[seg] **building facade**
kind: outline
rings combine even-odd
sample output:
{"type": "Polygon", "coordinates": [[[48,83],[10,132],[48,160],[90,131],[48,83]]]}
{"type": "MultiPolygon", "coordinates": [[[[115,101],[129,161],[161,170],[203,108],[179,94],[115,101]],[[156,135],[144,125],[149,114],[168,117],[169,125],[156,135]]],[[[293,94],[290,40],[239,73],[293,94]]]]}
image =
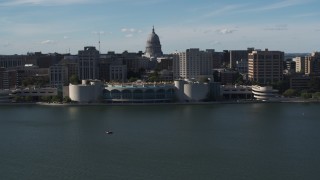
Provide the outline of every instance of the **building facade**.
{"type": "Polygon", "coordinates": [[[49,69],[49,73],[50,85],[53,87],[62,87],[64,85],[68,84],[68,67],[66,65],[58,64],[57,65],[51,66],[49,69]]]}
{"type": "Polygon", "coordinates": [[[110,65],[110,81],[122,82],[126,82],[127,80],[127,66],[125,65],[110,65]]]}
{"type": "Polygon", "coordinates": [[[214,55],[214,50],[211,50],[201,51],[197,48],[191,48],[193,49],[188,49],[184,52],[178,52],[173,55],[173,74],[175,79],[181,78],[188,79],[195,79],[199,80],[202,78],[212,78],[213,76],[213,71],[212,71],[214,55]]]}
{"type": "Polygon", "coordinates": [[[253,53],[249,53],[248,60],[248,76],[249,80],[260,83],[261,84],[270,84],[276,82],[277,82],[283,79],[283,70],[284,52],[278,51],[269,51],[267,48],[265,51],[257,50],[251,52],[253,53]]]}
{"type": "Polygon", "coordinates": [[[306,56],[305,59],[305,74],[310,75],[320,75],[320,54],[319,52],[315,52],[310,55],[311,56],[306,56]]]}
{"type": "Polygon", "coordinates": [[[79,63],[79,76],[78,74],[79,79],[98,79],[99,77],[99,66],[100,54],[98,50],[97,51],[95,47],[85,47],[84,50],[80,50],[78,53],[79,63]]]}
{"type": "Polygon", "coordinates": [[[292,59],[294,60],[292,61],[294,61],[296,65],[295,64],[296,70],[295,68],[296,73],[305,73],[305,57],[296,57],[292,59]]]}

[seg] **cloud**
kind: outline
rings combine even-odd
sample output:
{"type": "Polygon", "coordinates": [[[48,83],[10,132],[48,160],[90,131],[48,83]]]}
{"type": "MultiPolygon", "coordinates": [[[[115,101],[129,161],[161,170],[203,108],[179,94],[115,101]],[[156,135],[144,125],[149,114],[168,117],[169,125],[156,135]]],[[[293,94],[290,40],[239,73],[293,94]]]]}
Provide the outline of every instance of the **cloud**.
{"type": "Polygon", "coordinates": [[[295,6],[303,4],[308,3],[308,0],[282,0],[282,1],[268,5],[264,6],[265,7],[255,9],[255,11],[268,10],[272,10],[281,9],[293,6],[295,6]]]}
{"type": "Polygon", "coordinates": [[[69,39],[71,37],[65,36],[64,35],[63,39],[69,39]]]}
{"type": "Polygon", "coordinates": [[[210,45],[220,45],[223,44],[219,41],[212,41],[211,40],[210,45]]]}
{"type": "Polygon", "coordinates": [[[288,28],[286,24],[279,24],[281,25],[276,25],[273,27],[264,28],[264,30],[273,31],[281,31],[288,30],[288,28]]]}
{"type": "Polygon", "coordinates": [[[120,31],[123,33],[125,33],[125,37],[128,38],[132,38],[134,35],[140,33],[138,34],[142,33],[142,30],[138,30],[134,28],[122,28],[120,31]]]}
{"type": "Polygon", "coordinates": [[[223,34],[230,34],[236,31],[237,30],[231,29],[223,28],[225,29],[221,29],[217,30],[218,33],[223,34]]]}
{"type": "Polygon", "coordinates": [[[8,42],[3,44],[0,46],[7,47],[8,47],[12,45],[12,44],[8,42]]]}
{"type": "Polygon", "coordinates": [[[122,27],[121,32],[131,32],[132,33],[137,32],[137,30],[133,28],[123,28],[122,27]]]}
{"type": "Polygon", "coordinates": [[[55,44],[56,42],[57,41],[49,40],[45,40],[39,43],[42,44],[55,44]]]}

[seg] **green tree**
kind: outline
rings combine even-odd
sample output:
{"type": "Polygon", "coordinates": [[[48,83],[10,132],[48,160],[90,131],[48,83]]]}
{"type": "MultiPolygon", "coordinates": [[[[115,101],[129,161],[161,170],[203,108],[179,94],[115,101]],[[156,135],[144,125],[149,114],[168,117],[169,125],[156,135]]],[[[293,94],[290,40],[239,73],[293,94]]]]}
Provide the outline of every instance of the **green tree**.
{"type": "Polygon", "coordinates": [[[58,96],[53,96],[52,98],[52,102],[62,102],[62,100],[61,96],[60,96],[56,95],[58,96]]]}
{"type": "Polygon", "coordinates": [[[312,94],[310,93],[303,93],[302,92],[301,97],[305,99],[309,99],[312,98],[312,94]]]}
{"type": "Polygon", "coordinates": [[[32,102],[33,98],[32,96],[26,96],[25,99],[26,102],[32,102]]]}
{"type": "Polygon", "coordinates": [[[136,77],[130,77],[128,81],[130,82],[134,82],[138,80],[138,78],[136,77]]]}
{"type": "Polygon", "coordinates": [[[70,97],[66,96],[63,98],[63,102],[66,103],[70,103],[72,101],[70,97]]]}
{"type": "Polygon", "coordinates": [[[80,81],[77,75],[74,74],[70,77],[69,82],[74,85],[80,84],[79,83],[80,81]]]}
{"type": "Polygon", "coordinates": [[[313,94],[312,97],[314,99],[320,100],[320,92],[317,92],[313,94]]]}
{"type": "Polygon", "coordinates": [[[43,102],[51,102],[52,97],[48,96],[41,96],[40,100],[43,102]]]}
{"type": "Polygon", "coordinates": [[[299,93],[295,90],[293,89],[287,89],[283,94],[283,96],[287,97],[291,97],[299,95],[297,94],[299,93]]]}

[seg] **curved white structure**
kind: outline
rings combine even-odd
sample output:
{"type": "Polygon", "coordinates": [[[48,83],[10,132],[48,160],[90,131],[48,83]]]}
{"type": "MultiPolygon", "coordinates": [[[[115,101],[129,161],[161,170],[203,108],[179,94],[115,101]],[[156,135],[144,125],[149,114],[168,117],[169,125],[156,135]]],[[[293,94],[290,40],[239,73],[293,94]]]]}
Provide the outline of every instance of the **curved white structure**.
{"type": "Polygon", "coordinates": [[[101,83],[97,81],[93,81],[89,83],[90,82],[86,81],[83,80],[81,85],[74,85],[70,84],[69,87],[69,96],[72,101],[76,101],[82,103],[95,102],[99,100],[99,96],[100,98],[102,95],[102,88],[101,83]]]}
{"type": "Polygon", "coordinates": [[[187,83],[189,84],[184,84],[184,93],[186,96],[186,100],[191,101],[200,101],[206,99],[209,91],[208,84],[198,83],[187,83]]]}
{"type": "Polygon", "coordinates": [[[279,91],[274,89],[270,86],[266,86],[264,87],[258,86],[252,86],[252,93],[254,94],[254,98],[258,99],[256,100],[261,100],[265,101],[270,100],[277,100],[277,97],[276,96],[278,92],[279,91]]]}
{"type": "Polygon", "coordinates": [[[175,87],[177,91],[177,96],[178,98],[181,102],[186,101],[191,101],[195,102],[203,100],[207,98],[209,91],[209,85],[205,83],[200,83],[196,81],[192,81],[187,79],[185,80],[176,80],[174,81],[175,87]]]}

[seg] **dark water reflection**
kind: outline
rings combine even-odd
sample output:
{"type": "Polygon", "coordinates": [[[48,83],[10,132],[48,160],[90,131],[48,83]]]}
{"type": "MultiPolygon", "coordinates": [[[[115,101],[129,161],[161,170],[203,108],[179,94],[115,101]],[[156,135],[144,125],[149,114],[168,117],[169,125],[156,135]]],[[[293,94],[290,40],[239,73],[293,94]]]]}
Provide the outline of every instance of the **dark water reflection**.
{"type": "Polygon", "coordinates": [[[320,175],[318,171],[320,164],[320,136],[319,132],[320,126],[320,104],[230,104],[226,105],[215,105],[179,106],[175,105],[157,106],[120,106],[60,107],[23,106],[13,107],[0,106],[0,119],[0,179],[317,179],[320,175]],[[113,135],[106,135],[107,130],[115,131],[113,135]]]}

